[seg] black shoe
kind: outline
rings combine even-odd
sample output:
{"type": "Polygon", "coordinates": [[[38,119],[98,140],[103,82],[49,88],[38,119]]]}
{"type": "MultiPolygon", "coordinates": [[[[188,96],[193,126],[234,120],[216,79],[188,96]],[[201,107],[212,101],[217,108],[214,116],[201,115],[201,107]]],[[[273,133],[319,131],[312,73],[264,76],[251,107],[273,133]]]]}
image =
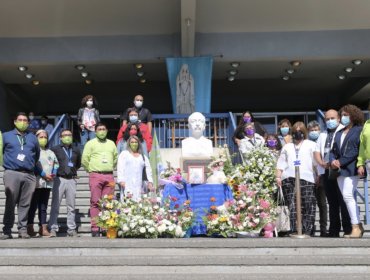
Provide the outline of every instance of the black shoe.
{"type": "Polygon", "coordinates": [[[321,231],[320,233],[320,237],[329,237],[329,236],[328,232],[324,231],[321,231]]]}
{"type": "Polygon", "coordinates": [[[18,235],[19,238],[22,239],[29,239],[32,237],[28,234],[26,233],[28,232],[20,232],[18,235]]]}
{"type": "Polygon", "coordinates": [[[1,235],[0,236],[0,240],[14,239],[12,238],[14,237],[10,234],[3,234],[1,235]]]}
{"type": "Polygon", "coordinates": [[[92,231],[91,233],[92,237],[100,237],[100,232],[98,231],[92,231]]]}
{"type": "Polygon", "coordinates": [[[329,232],[326,237],[333,238],[339,238],[339,233],[337,233],[329,232]]]}

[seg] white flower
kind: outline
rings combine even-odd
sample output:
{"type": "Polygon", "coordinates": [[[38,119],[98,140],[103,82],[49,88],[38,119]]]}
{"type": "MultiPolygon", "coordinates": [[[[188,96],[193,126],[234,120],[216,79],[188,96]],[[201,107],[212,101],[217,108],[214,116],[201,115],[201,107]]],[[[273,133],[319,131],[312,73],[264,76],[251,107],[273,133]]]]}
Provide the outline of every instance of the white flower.
{"type": "Polygon", "coordinates": [[[148,229],[149,234],[150,233],[154,233],[155,232],[155,228],[151,227],[148,229]]]}
{"type": "Polygon", "coordinates": [[[176,226],[175,232],[175,236],[178,237],[182,237],[183,236],[183,232],[181,227],[180,226],[176,226]]]}
{"type": "Polygon", "coordinates": [[[160,234],[164,232],[166,229],[166,225],[165,224],[161,224],[161,225],[157,227],[157,229],[160,234]]]}
{"type": "Polygon", "coordinates": [[[140,230],[139,228],[140,233],[145,233],[146,232],[146,228],[144,227],[140,227],[140,230]]]}

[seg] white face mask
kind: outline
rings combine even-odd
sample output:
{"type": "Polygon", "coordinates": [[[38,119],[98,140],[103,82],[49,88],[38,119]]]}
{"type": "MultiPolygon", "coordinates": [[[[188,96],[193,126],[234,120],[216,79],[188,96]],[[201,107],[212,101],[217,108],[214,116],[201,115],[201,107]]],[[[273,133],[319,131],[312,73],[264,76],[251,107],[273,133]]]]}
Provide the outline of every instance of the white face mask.
{"type": "Polygon", "coordinates": [[[93,101],[87,101],[86,104],[88,107],[92,107],[93,103],[93,101]]]}
{"type": "Polygon", "coordinates": [[[31,114],[29,117],[29,120],[33,120],[34,118],[33,114],[32,116],[31,114]]]}
{"type": "Polygon", "coordinates": [[[134,103],[137,108],[141,108],[143,104],[143,102],[141,101],[134,101],[134,103]]]}
{"type": "Polygon", "coordinates": [[[42,120],[41,123],[42,125],[46,125],[47,123],[47,121],[46,120],[42,120]]]}

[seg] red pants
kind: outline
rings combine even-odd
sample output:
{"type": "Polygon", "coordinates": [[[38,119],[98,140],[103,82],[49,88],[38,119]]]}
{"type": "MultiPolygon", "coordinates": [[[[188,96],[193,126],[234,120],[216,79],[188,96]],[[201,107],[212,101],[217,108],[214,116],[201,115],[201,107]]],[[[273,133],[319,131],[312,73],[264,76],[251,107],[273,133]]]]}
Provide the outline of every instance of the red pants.
{"type": "Polygon", "coordinates": [[[99,201],[103,196],[115,193],[114,192],[114,179],[113,174],[90,173],[89,178],[89,185],[91,194],[90,203],[91,231],[98,231],[99,229],[97,225],[95,220],[98,215],[100,210],[98,204],[99,201]]]}

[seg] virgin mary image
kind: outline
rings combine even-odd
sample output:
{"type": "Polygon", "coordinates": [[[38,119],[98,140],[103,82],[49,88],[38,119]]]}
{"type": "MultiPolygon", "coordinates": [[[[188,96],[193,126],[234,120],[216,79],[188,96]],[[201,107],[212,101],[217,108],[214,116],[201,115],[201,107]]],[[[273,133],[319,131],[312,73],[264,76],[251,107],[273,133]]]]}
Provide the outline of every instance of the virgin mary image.
{"type": "Polygon", "coordinates": [[[192,76],[189,71],[189,68],[187,64],[183,64],[178,75],[176,79],[176,113],[181,114],[189,114],[195,111],[195,107],[194,81],[192,76]]]}

